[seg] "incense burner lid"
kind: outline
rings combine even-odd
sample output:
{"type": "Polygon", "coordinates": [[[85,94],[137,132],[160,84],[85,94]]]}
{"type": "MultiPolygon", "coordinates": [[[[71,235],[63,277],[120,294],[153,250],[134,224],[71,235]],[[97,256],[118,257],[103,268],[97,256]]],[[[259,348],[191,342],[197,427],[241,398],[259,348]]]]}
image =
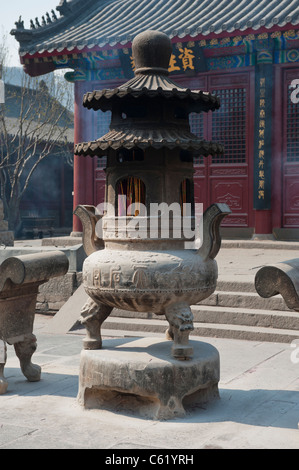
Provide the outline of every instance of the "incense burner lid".
{"type": "Polygon", "coordinates": [[[171,41],[167,35],[159,31],[153,30],[147,30],[135,36],[132,45],[132,52],[135,63],[135,75],[139,74],[156,73],[164,75],[168,75],[168,67],[170,58],[172,51],[172,46],[171,41]]]}

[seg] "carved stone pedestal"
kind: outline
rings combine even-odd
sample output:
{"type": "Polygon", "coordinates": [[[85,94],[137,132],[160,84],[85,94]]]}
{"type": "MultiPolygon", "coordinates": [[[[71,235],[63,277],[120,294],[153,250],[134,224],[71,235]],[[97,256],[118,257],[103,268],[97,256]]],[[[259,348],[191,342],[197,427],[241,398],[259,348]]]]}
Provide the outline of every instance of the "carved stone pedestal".
{"type": "Polygon", "coordinates": [[[82,350],[81,354],[78,401],[84,408],[94,408],[127,413],[154,419],[170,419],[186,415],[186,406],[190,405],[195,406],[219,397],[218,389],[219,375],[219,354],[217,349],[207,343],[195,340],[190,341],[194,351],[194,358],[186,361],[177,360],[170,354],[169,341],[156,338],[126,339],[105,340],[105,349],[97,350],[82,350]]]}

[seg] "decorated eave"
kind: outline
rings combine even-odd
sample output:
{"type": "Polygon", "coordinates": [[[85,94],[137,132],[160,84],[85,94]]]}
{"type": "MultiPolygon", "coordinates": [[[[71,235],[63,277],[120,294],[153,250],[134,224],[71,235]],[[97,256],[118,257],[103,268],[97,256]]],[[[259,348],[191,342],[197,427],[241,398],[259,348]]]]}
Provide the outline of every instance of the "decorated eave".
{"type": "MultiPolygon", "coordinates": [[[[31,26],[26,28],[21,18],[16,23],[16,28],[11,31],[20,44],[20,57],[26,71],[32,75],[39,75],[53,70],[58,67],[69,67],[68,58],[75,60],[85,55],[95,55],[95,62],[105,61],[105,51],[129,49],[134,36],[148,28],[165,32],[172,40],[173,44],[190,43],[198,42],[200,46],[216,45],[227,50],[231,45],[240,47],[243,53],[254,48],[252,41],[269,38],[276,41],[280,48],[288,47],[287,41],[293,41],[297,39],[296,31],[299,21],[298,0],[250,0],[243,2],[236,0],[203,1],[193,0],[116,0],[61,0],[56,9],[60,13],[48,13],[40,20],[36,19],[31,21],[31,26]]],[[[119,55],[115,53],[115,61],[119,60],[119,55]]]]}

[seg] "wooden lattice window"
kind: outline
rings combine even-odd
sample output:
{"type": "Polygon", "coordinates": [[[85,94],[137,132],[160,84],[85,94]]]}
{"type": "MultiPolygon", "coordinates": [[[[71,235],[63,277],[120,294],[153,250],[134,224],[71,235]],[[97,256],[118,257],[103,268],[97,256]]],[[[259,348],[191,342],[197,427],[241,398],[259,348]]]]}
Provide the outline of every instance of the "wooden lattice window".
{"type": "Polygon", "coordinates": [[[287,107],[286,130],[286,158],[288,162],[299,162],[299,104],[292,102],[291,98],[291,94],[293,91],[293,87],[289,86],[288,89],[287,107]]]}
{"type": "MultiPolygon", "coordinates": [[[[191,132],[201,139],[204,139],[204,117],[202,113],[201,114],[195,113],[191,113],[189,116],[189,120],[190,128],[191,132]]],[[[197,155],[193,157],[193,162],[195,166],[204,164],[204,157],[201,155],[197,155]]]]}
{"type": "Polygon", "coordinates": [[[105,156],[101,157],[98,157],[97,160],[97,167],[98,169],[102,169],[106,168],[107,164],[107,157],[105,156]]]}
{"type": "Polygon", "coordinates": [[[212,140],[221,143],[224,147],[224,155],[212,157],[212,163],[222,163],[227,164],[246,163],[246,88],[233,88],[231,89],[217,89],[216,94],[219,96],[221,105],[219,109],[212,113],[212,140]]]}

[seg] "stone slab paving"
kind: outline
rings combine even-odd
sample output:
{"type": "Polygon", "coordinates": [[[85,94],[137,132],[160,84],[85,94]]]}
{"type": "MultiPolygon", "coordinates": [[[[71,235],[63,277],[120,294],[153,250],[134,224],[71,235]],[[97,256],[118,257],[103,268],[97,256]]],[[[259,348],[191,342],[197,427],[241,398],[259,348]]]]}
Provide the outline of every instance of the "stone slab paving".
{"type": "MultiPolygon", "coordinates": [[[[156,455],[161,450],[168,449],[177,454],[187,450],[195,455],[197,449],[265,449],[299,449],[299,352],[289,344],[234,340],[215,338],[196,338],[216,347],[220,354],[220,399],[207,406],[187,410],[187,417],[166,421],[144,419],[124,412],[100,410],[85,410],[77,402],[79,363],[82,344],[82,334],[49,335],[42,332],[46,322],[50,322],[52,318],[37,314],[35,322],[35,332],[39,346],[33,357],[34,362],[42,366],[42,381],[34,383],[27,382],[20,370],[17,360],[9,346],[6,375],[9,380],[9,388],[7,394],[0,396],[0,449],[103,449],[103,453],[115,451],[115,455],[121,455],[122,450],[132,450],[136,456],[144,448],[156,455]]],[[[112,347],[115,339],[104,337],[104,345],[112,347]]]]}

